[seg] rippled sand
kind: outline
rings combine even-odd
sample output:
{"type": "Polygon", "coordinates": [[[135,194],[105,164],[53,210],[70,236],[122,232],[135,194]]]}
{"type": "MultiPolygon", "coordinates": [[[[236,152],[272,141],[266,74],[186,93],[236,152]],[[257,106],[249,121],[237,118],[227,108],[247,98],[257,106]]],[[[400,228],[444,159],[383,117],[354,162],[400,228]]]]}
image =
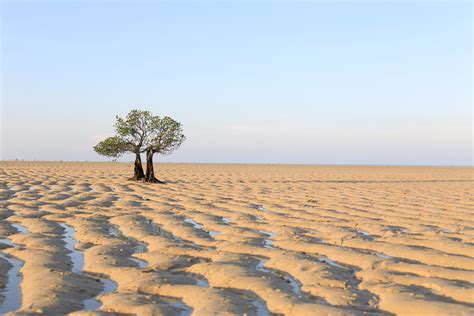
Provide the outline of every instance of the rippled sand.
{"type": "Polygon", "coordinates": [[[0,290],[0,311],[14,310],[18,313],[74,314],[205,315],[220,314],[261,315],[276,314],[299,315],[381,314],[420,315],[474,315],[474,188],[472,168],[345,167],[262,165],[216,165],[158,164],[156,168],[159,178],[168,182],[164,185],[125,181],[133,170],[129,164],[109,163],[66,163],[0,162],[0,201],[0,290]],[[21,272],[15,279],[15,269],[21,272]]]}

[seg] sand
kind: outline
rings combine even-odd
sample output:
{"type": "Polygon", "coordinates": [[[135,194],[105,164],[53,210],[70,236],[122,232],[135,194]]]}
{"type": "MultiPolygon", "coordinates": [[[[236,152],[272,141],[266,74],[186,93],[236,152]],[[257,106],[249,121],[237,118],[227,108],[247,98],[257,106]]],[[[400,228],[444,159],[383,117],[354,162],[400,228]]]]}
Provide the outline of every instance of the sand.
{"type": "Polygon", "coordinates": [[[274,314],[297,315],[474,315],[474,193],[473,168],[310,166],[271,165],[224,165],[156,164],[157,176],[168,183],[164,185],[126,181],[133,169],[130,164],[102,163],[0,162],[0,250],[0,312],[12,310],[17,314],[51,314],[98,315],[121,314],[156,315],[265,315],[274,314]]]}

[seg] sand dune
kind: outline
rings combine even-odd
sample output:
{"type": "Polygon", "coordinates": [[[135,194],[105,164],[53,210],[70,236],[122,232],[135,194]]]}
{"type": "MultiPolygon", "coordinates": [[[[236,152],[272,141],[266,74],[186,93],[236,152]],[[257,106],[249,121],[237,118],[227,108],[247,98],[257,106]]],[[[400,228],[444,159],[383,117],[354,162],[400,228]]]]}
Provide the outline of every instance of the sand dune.
{"type": "Polygon", "coordinates": [[[275,165],[208,165],[160,164],[156,166],[157,174],[168,184],[160,185],[126,181],[132,169],[129,164],[109,163],[68,163],[0,162],[0,250],[0,312],[90,315],[94,314],[187,315],[237,314],[256,315],[284,314],[289,315],[474,315],[474,185],[472,168],[285,166],[275,165]]]}

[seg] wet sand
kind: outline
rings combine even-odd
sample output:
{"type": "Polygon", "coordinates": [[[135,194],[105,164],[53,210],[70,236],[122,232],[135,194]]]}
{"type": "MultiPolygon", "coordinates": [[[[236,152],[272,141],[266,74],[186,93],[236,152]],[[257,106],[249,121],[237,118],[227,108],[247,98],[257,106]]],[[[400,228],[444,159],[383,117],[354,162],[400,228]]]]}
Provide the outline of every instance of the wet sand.
{"type": "Polygon", "coordinates": [[[474,315],[474,184],[472,168],[243,165],[156,164],[157,176],[168,183],[164,185],[126,181],[132,170],[131,164],[102,163],[0,162],[0,313],[99,315],[122,314],[155,315],[273,315],[474,315]]]}

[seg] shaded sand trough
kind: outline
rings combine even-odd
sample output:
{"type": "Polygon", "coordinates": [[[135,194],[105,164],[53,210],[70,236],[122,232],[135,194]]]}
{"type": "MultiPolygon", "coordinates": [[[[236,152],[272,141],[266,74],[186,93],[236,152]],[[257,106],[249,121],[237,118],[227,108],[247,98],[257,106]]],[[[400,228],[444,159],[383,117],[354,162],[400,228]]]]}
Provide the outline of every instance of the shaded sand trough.
{"type": "Polygon", "coordinates": [[[243,165],[197,165],[161,164],[155,167],[167,185],[152,185],[125,180],[131,171],[130,165],[115,163],[66,163],[0,162],[0,312],[89,315],[93,314],[186,315],[236,314],[259,315],[281,314],[294,315],[393,315],[474,315],[474,189],[473,168],[338,167],[243,165]]]}

